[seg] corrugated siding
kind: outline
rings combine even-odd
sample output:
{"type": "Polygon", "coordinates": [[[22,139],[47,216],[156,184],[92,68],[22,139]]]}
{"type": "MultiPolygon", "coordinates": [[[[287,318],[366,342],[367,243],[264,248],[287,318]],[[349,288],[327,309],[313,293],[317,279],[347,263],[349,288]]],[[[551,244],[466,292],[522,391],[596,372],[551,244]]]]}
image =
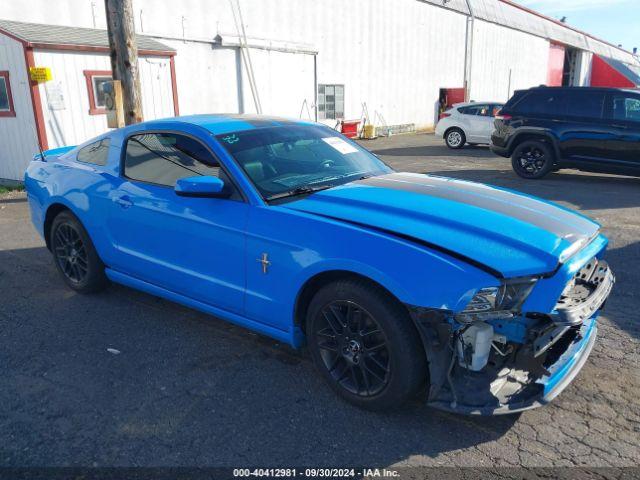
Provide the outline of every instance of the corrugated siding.
{"type": "Polygon", "coordinates": [[[174,117],[170,64],[170,60],[166,57],[151,57],[145,56],[139,58],[140,77],[142,90],[143,110],[144,118],[147,120],[170,117],[174,117]]]}
{"type": "MultiPolygon", "coordinates": [[[[180,114],[198,114],[216,112],[226,112],[233,113],[242,112],[242,94],[243,86],[239,73],[241,68],[238,49],[232,48],[212,48],[212,44],[193,42],[166,41],[169,45],[180,49],[180,53],[175,59],[176,73],[180,110],[180,114]]],[[[248,83],[244,87],[250,96],[248,83]]]]}
{"type": "Polygon", "coordinates": [[[0,178],[15,180],[22,180],[25,167],[29,161],[38,150],[37,137],[23,49],[20,43],[4,35],[0,35],[0,70],[9,70],[10,82],[16,117],[0,117],[0,178]]]}
{"type": "MultiPolygon", "coordinates": [[[[415,1],[400,0],[393,2],[382,0],[369,1],[364,9],[359,2],[343,2],[335,1],[314,3],[316,11],[299,19],[305,23],[299,27],[305,32],[302,41],[318,46],[318,83],[345,84],[345,114],[347,118],[359,118],[362,112],[362,104],[366,103],[371,120],[379,125],[414,124],[419,128],[432,126],[435,120],[439,88],[462,87],[464,74],[464,38],[466,22],[465,17],[449,10],[430,7],[415,1]]],[[[258,0],[247,4],[247,10],[256,5],[258,0]]],[[[257,15],[252,23],[256,23],[257,15]]]]}
{"type": "MultiPolygon", "coordinates": [[[[302,0],[293,8],[288,0],[250,0],[241,2],[248,35],[253,38],[266,38],[312,45],[318,49],[318,83],[323,84],[345,84],[345,114],[347,118],[358,118],[362,112],[362,104],[366,102],[371,119],[377,114],[376,123],[396,124],[413,123],[419,127],[428,127],[434,123],[439,87],[463,87],[465,16],[446,9],[435,8],[413,0],[370,0],[365,3],[336,0],[311,1],[302,0]]],[[[197,45],[191,42],[164,41],[177,49],[176,63],[181,107],[181,113],[223,111],[237,106],[237,58],[230,53],[223,53],[207,44],[197,45]]],[[[258,85],[266,112],[298,116],[304,100],[314,96],[306,88],[313,85],[310,56],[254,50],[252,54],[258,85]],[[292,92],[289,99],[285,95],[288,90],[292,92]]],[[[190,36],[211,38],[215,33],[210,26],[215,25],[220,33],[236,34],[229,4],[219,9],[209,9],[205,0],[190,0],[165,9],[165,4],[144,0],[140,0],[135,4],[142,8],[144,23],[168,35],[181,35],[181,16],[185,15],[185,26],[190,36]]],[[[245,112],[253,111],[253,103],[246,77],[242,84],[245,112]]]]}
{"type": "Polygon", "coordinates": [[[503,27],[499,25],[477,20],[474,30],[474,41],[470,99],[478,101],[506,101],[515,90],[547,83],[547,69],[549,57],[549,42],[543,38],[533,37],[525,33],[503,27]],[[513,45],[522,45],[526,43],[527,49],[514,49],[513,45]],[[511,72],[511,82],[508,81],[511,72]]]}
{"type": "MultiPolygon", "coordinates": [[[[465,0],[451,0],[443,7],[442,0],[304,0],[240,0],[248,38],[263,40],[262,44],[306,45],[317,52],[318,82],[322,84],[343,84],[345,88],[345,113],[347,118],[358,118],[362,112],[362,104],[366,102],[371,119],[378,125],[412,123],[419,127],[428,127],[434,123],[439,88],[463,88],[467,9],[465,0]]],[[[219,32],[224,39],[237,35],[228,1],[216,2],[213,9],[211,0],[134,0],[136,26],[140,33],[161,36],[160,41],[177,49],[176,64],[181,113],[253,111],[253,102],[243,67],[234,48],[220,48],[210,43],[219,32]]],[[[598,52],[604,56],[638,63],[631,54],[498,0],[470,0],[478,17],[475,30],[471,97],[478,100],[504,100],[510,91],[546,83],[550,39],[598,52]],[[509,87],[509,69],[512,75],[509,87]]],[[[307,90],[310,83],[310,56],[255,50],[254,57],[257,80],[265,112],[297,116],[304,100],[314,95],[307,90]]],[[[1,13],[8,18],[27,18],[33,21],[90,26],[104,27],[104,11],[99,4],[91,15],[91,4],[85,0],[69,0],[56,9],[48,8],[48,0],[25,0],[18,9],[13,2],[1,13]]],[[[581,66],[580,75],[584,81],[590,67],[586,60],[581,66]]],[[[86,88],[78,93],[86,97],[86,88]]]]}
{"type": "MultiPolygon", "coordinates": [[[[630,53],[588,36],[580,32],[564,26],[499,0],[470,0],[471,7],[477,18],[504,26],[560,43],[566,44],[577,48],[590,51],[629,63],[638,64],[638,59],[633,57],[630,53]]],[[[443,0],[418,0],[462,13],[469,14],[466,0],[449,0],[443,5],[443,0]]]]}
{"type": "MultiPolygon", "coordinates": [[[[89,115],[89,97],[84,74],[84,70],[110,70],[109,57],[105,54],[66,51],[62,52],[40,50],[34,53],[36,65],[51,67],[53,80],[39,85],[42,101],[42,105],[49,144],[50,148],[81,143],[106,131],[107,123],[105,115],[89,115]],[[60,109],[53,107],[48,99],[55,90],[62,92],[64,108],[60,109]]],[[[140,57],[139,62],[143,96],[143,114],[147,120],[173,116],[173,106],[169,62],[168,58],[140,57]]]]}
{"type": "Polygon", "coordinates": [[[588,50],[627,62],[634,63],[639,62],[632,54],[590,37],[584,34],[523,10],[515,6],[496,0],[470,0],[474,12],[477,18],[507,26],[528,33],[581,49],[588,50]]]}

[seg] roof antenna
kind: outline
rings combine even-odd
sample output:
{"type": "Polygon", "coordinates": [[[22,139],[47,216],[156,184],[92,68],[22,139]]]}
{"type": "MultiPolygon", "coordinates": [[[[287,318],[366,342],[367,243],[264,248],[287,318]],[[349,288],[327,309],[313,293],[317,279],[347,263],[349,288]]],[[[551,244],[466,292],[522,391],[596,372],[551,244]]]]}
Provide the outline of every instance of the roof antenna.
{"type": "MultiPolygon", "coordinates": [[[[34,138],[38,147],[39,155],[40,156],[42,161],[46,163],[46,158],[43,151],[39,140],[37,134],[36,130],[34,126],[35,125],[31,125],[32,129],[32,133],[34,134],[34,138]]],[[[32,158],[36,159],[37,155],[32,158]]]]}

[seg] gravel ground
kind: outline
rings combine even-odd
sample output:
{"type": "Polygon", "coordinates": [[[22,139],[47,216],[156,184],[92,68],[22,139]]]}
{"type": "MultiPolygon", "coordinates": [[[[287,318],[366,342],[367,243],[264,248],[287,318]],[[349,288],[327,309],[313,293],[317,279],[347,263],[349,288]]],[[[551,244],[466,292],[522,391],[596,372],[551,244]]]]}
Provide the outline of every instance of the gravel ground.
{"type": "Polygon", "coordinates": [[[451,152],[431,135],[405,135],[363,143],[399,170],[440,174],[513,188],[570,206],[600,221],[611,241],[608,259],[619,280],[600,323],[600,337],[587,364],[574,383],[549,406],[517,415],[492,418],[471,418],[439,412],[416,402],[392,414],[370,414],[343,403],[322,383],[305,354],[213,318],[145,294],[115,285],[98,295],[80,296],[62,286],[43,242],[31,226],[24,192],[0,195],[0,466],[273,466],[277,465],[340,466],[442,465],[453,466],[638,466],[640,457],[640,404],[638,300],[640,273],[640,179],[562,171],[540,181],[525,182],[512,174],[508,160],[495,157],[484,146],[451,152]]]}

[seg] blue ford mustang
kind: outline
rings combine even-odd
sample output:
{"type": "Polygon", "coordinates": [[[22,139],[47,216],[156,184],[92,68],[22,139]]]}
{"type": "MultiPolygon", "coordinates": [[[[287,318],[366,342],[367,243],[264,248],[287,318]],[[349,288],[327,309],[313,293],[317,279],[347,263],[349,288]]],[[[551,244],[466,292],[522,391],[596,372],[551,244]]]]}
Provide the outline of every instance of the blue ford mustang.
{"type": "Polygon", "coordinates": [[[392,408],[421,393],[430,405],[462,413],[483,415],[515,412],[547,403],[570,383],[587,359],[596,338],[596,318],[615,281],[603,257],[607,242],[594,222],[562,207],[502,189],[435,176],[395,172],[374,155],[327,127],[313,123],[264,117],[208,115],[147,122],[110,132],[79,146],[50,150],[35,157],[24,175],[33,221],[45,239],[64,281],[77,292],[95,292],[110,280],[196,308],[298,347],[306,343],[316,366],[331,387],[348,400],[367,409],[392,408]]]}

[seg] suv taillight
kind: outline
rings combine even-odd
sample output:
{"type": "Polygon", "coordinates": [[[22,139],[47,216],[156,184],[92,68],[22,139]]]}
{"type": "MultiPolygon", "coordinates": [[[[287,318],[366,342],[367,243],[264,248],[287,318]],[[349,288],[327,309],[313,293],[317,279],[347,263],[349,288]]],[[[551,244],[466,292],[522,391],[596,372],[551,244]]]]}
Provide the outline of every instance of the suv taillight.
{"type": "Polygon", "coordinates": [[[442,112],[439,116],[439,120],[440,119],[446,118],[451,116],[451,114],[446,112],[442,112]]]}
{"type": "Polygon", "coordinates": [[[512,115],[506,114],[502,114],[501,112],[497,112],[496,116],[495,114],[495,119],[500,120],[507,121],[512,119],[513,118],[512,115]]]}

